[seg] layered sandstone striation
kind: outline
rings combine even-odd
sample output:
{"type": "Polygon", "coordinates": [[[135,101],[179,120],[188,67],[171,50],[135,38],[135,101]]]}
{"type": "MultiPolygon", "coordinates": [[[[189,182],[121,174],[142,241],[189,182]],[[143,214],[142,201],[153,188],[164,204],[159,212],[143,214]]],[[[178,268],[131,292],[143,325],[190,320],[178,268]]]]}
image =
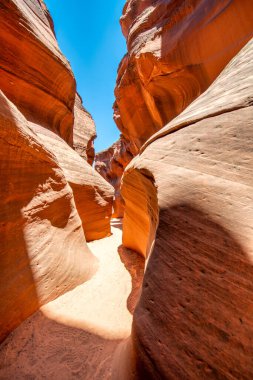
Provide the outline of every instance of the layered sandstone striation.
{"type": "Polygon", "coordinates": [[[123,194],[125,202],[125,214],[123,232],[123,244],[149,258],[143,284],[140,300],[135,310],[131,340],[120,348],[118,354],[125,363],[120,369],[115,365],[115,378],[155,379],[160,378],[201,379],[205,378],[248,379],[253,377],[252,354],[252,340],[253,326],[252,307],[253,287],[252,283],[253,267],[253,152],[252,148],[253,114],[253,40],[251,40],[228,65],[212,85],[179,116],[167,125],[144,145],[139,156],[133,159],[126,169],[123,180],[123,194]]]}
{"type": "Polygon", "coordinates": [[[0,268],[0,341],[27,318],[0,346],[0,378],[55,378],[142,379],[252,379],[253,287],[253,166],[252,132],[253,122],[253,41],[248,42],[252,34],[252,9],[250,0],[197,1],[127,0],[121,21],[123,31],[127,39],[128,51],[119,68],[116,90],[115,120],[122,134],[118,142],[96,156],[96,172],[91,166],[94,157],[93,142],[95,135],[94,122],[82,105],[69,64],[60,51],[55,38],[52,20],[42,0],[2,0],[0,19],[1,42],[0,49],[0,200],[0,268]],[[123,242],[121,246],[121,222],[113,220],[113,235],[109,236],[113,189],[116,193],[114,200],[114,215],[124,215],[123,242]],[[121,174],[124,208],[120,199],[121,174]],[[88,244],[87,240],[99,239],[106,238],[88,244]]]}
{"type": "Polygon", "coordinates": [[[214,1],[204,0],[191,1],[149,0],[142,1],[136,0],[128,0],[124,8],[121,23],[123,33],[126,38],[128,51],[119,67],[115,93],[114,118],[119,129],[126,138],[133,141],[139,149],[147,139],[180,113],[211,84],[225,66],[252,36],[252,20],[249,16],[252,12],[252,4],[250,0],[243,1],[237,0],[214,1]]]}
{"type": "MultiPolygon", "coordinates": [[[[119,66],[115,92],[114,119],[125,140],[135,146],[135,156],[145,141],[180,113],[211,84],[227,64],[252,36],[252,5],[250,0],[243,1],[237,0],[214,1],[204,0],[191,1],[149,0],[128,0],[125,5],[121,19],[122,30],[127,42],[127,52],[119,66]]],[[[106,158],[104,164],[104,169],[111,177],[111,169],[106,158]]],[[[116,199],[120,199],[118,184],[116,190],[116,199]]],[[[123,210],[123,202],[116,203],[122,206],[117,208],[123,210]]],[[[113,180],[120,184],[121,178],[113,180]]]]}
{"type": "Polygon", "coordinates": [[[0,25],[1,42],[0,47],[0,86],[1,90],[0,107],[1,128],[0,133],[1,176],[0,233],[1,237],[0,260],[1,273],[0,288],[1,295],[0,316],[0,340],[42,304],[51,300],[89,278],[96,269],[96,261],[86,245],[86,240],[94,240],[110,235],[110,219],[112,207],[113,189],[72,147],[80,147],[81,139],[86,136],[83,142],[84,157],[92,161],[92,141],[95,135],[94,125],[88,113],[83,109],[80,98],[76,94],[76,84],[69,64],[60,51],[54,34],[52,20],[43,2],[31,0],[1,0],[0,25]]]}
{"type": "Polygon", "coordinates": [[[68,62],[59,49],[49,22],[44,10],[38,1],[27,0],[17,1],[1,1],[1,43],[0,50],[1,64],[0,87],[5,94],[19,109],[29,121],[35,121],[58,134],[69,144],[73,144],[73,123],[74,119],[73,110],[75,98],[75,81],[68,62]]]}
{"type": "Polygon", "coordinates": [[[4,338],[7,334],[33,312],[42,304],[51,300],[80,283],[86,281],[94,272],[96,265],[95,260],[87,247],[81,221],[76,208],[73,193],[56,158],[45,146],[34,132],[29,127],[29,123],[11,102],[1,92],[0,107],[1,128],[0,137],[1,146],[0,155],[1,184],[0,189],[1,200],[0,227],[1,244],[0,259],[1,274],[0,289],[1,302],[0,309],[0,341],[4,338]]]}
{"type": "Polygon", "coordinates": [[[38,125],[29,123],[47,148],[55,155],[73,192],[76,207],[80,216],[85,234],[86,240],[90,241],[102,238],[110,235],[110,220],[112,212],[112,207],[113,189],[89,164],[62,139],[53,132],[38,125]]]}
{"type": "Polygon", "coordinates": [[[112,146],[105,150],[96,154],[95,159],[95,170],[108,182],[113,186],[115,191],[114,195],[113,208],[113,217],[122,218],[124,214],[124,207],[123,200],[121,196],[120,191],[121,178],[125,168],[132,159],[138,152],[134,144],[127,140],[122,136],[120,136],[119,140],[115,142],[112,146]]]}
{"type": "Polygon", "coordinates": [[[94,144],[94,140],[96,137],[96,130],[94,121],[92,117],[88,111],[83,106],[81,97],[77,94],[76,94],[74,110],[74,119],[73,142],[73,147],[81,157],[85,160],[91,165],[93,164],[95,156],[94,144]]]}

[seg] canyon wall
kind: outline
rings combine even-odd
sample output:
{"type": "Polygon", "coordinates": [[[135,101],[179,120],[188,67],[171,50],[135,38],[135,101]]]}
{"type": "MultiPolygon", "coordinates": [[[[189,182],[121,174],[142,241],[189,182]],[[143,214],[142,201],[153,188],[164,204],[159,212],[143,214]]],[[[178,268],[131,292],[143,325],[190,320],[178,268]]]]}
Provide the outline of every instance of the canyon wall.
{"type": "Polygon", "coordinates": [[[1,42],[0,47],[0,118],[1,122],[0,139],[0,168],[1,172],[0,201],[0,265],[1,269],[0,292],[0,341],[4,337],[40,306],[88,279],[96,269],[96,261],[87,246],[86,241],[104,237],[110,235],[110,219],[112,208],[113,189],[82,157],[92,163],[92,142],[95,136],[94,124],[88,113],[84,109],[76,92],[76,83],[69,64],[59,49],[54,33],[52,20],[43,1],[27,0],[1,0],[0,25],[1,42]]]}
{"type": "Polygon", "coordinates": [[[127,52],[119,66],[115,92],[114,119],[122,135],[136,147],[137,152],[146,141],[166,124],[179,114],[211,84],[227,64],[252,36],[252,2],[248,0],[243,1],[237,0],[212,1],[206,0],[182,0],[178,1],[164,0],[127,0],[121,19],[122,30],[127,42],[127,52]]]}
{"type": "Polygon", "coordinates": [[[105,150],[96,154],[95,159],[95,170],[108,182],[114,187],[113,215],[111,216],[118,218],[122,218],[124,214],[124,203],[120,192],[121,178],[123,174],[125,168],[132,159],[138,152],[134,144],[127,140],[121,135],[118,141],[115,142],[112,146],[105,150]]]}
{"type": "Polygon", "coordinates": [[[94,143],[96,136],[96,130],[94,121],[89,113],[83,106],[81,97],[77,94],[76,94],[74,110],[74,118],[73,141],[73,147],[81,157],[85,160],[91,165],[93,164],[95,156],[94,143]]]}
{"type": "Polygon", "coordinates": [[[253,148],[253,39],[232,60],[209,88],[182,113],[144,144],[139,155],[132,160],[124,173],[122,194],[125,202],[125,214],[123,228],[123,242],[126,247],[133,249],[148,258],[140,299],[134,313],[132,336],[128,343],[119,348],[118,355],[125,364],[119,368],[115,366],[114,378],[153,379],[249,379],[253,378],[252,349],[253,319],[252,311],[253,287],[253,148]]]}
{"type": "Polygon", "coordinates": [[[119,66],[115,94],[114,116],[116,124],[123,135],[135,143],[139,149],[147,139],[180,113],[211,84],[224,67],[250,38],[252,34],[252,21],[249,16],[252,11],[252,4],[250,0],[225,0],[221,1],[197,0],[188,1],[184,0],[177,1],[165,0],[128,0],[124,8],[121,23],[123,33],[126,38],[128,51],[119,66]]]}

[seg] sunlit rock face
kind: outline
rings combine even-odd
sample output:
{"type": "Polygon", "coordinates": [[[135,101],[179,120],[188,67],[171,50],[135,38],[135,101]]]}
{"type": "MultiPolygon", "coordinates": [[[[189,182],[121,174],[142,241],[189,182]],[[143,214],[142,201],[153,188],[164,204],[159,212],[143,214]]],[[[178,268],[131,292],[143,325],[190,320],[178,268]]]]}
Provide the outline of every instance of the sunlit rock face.
{"type": "Polygon", "coordinates": [[[52,20],[43,2],[32,0],[2,0],[1,4],[0,21],[0,86],[1,90],[0,109],[1,126],[0,131],[0,174],[1,180],[0,194],[0,266],[1,270],[0,289],[1,302],[0,309],[0,340],[43,303],[51,300],[89,278],[94,271],[95,260],[87,248],[86,241],[102,238],[110,234],[110,218],[112,210],[113,189],[73,148],[79,149],[81,143],[84,154],[79,153],[91,163],[92,159],[92,141],[95,135],[94,124],[82,106],[80,98],[76,94],[76,84],[69,64],[60,51],[54,34],[52,20]]]}
{"type": "MultiPolygon", "coordinates": [[[[135,146],[135,154],[148,139],[184,110],[192,101],[205,91],[233,57],[245,44],[252,37],[252,2],[248,0],[243,1],[237,0],[214,1],[204,0],[179,0],[175,1],[167,0],[128,0],[125,5],[121,19],[122,30],[127,42],[127,52],[119,66],[115,91],[114,120],[125,139],[135,146]]],[[[112,172],[105,159],[103,171],[112,172]]],[[[117,185],[115,199],[121,198],[117,185]]],[[[120,184],[121,177],[114,181],[120,184]]],[[[124,205],[119,202],[121,211],[124,205]]]]}
{"type": "Polygon", "coordinates": [[[93,164],[95,156],[94,144],[94,140],[96,137],[96,130],[94,121],[92,117],[87,110],[83,107],[81,97],[77,94],[76,94],[74,110],[74,119],[73,142],[73,148],[77,151],[79,155],[83,158],[91,165],[93,164]]]}
{"type": "Polygon", "coordinates": [[[232,60],[212,85],[181,114],[150,139],[141,150],[141,154],[130,162],[123,177],[123,194],[125,202],[125,214],[123,232],[123,244],[149,258],[144,278],[141,297],[134,314],[132,338],[127,346],[118,352],[128,365],[115,368],[115,378],[154,379],[251,379],[253,375],[252,357],[253,307],[253,155],[252,145],[253,129],[253,41],[250,41],[232,60]]]}
{"type": "Polygon", "coordinates": [[[75,98],[75,81],[68,62],[59,49],[53,32],[44,9],[37,0],[14,0],[10,1],[4,0],[1,4],[1,41],[0,50],[1,64],[0,87],[5,94],[19,109],[28,120],[38,122],[44,127],[50,129],[61,136],[67,143],[72,144],[73,140],[73,109],[75,98]]]}
{"type": "Polygon", "coordinates": [[[138,152],[136,148],[132,143],[127,140],[122,136],[120,136],[120,139],[116,142],[109,148],[103,151],[96,154],[95,161],[95,170],[108,182],[112,185],[115,190],[113,205],[113,217],[119,218],[123,217],[124,213],[124,207],[123,200],[121,196],[120,191],[121,178],[125,168],[132,159],[138,152]]]}
{"type": "Polygon", "coordinates": [[[140,148],[147,139],[180,113],[211,84],[224,67],[252,36],[252,0],[226,0],[222,1],[198,0],[127,0],[121,20],[122,30],[126,38],[128,51],[119,66],[118,75],[115,91],[114,119],[122,134],[140,148]]]}
{"type": "Polygon", "coordinates": [[[1,198],[0,221],[0,235],[1,239],[0,260],[1,273],[0,286],[0,341],[14,328],[33,312],[42,304],[51,300],[89,278],[95,270],[95,261],[86,244],[81,221],[76,208],[72,191],[66,180],[66,177],[55,156],[45,146],[42,141],[29,127],[29,123],[11,102],[1,92],[0,105],[0,116],[1,126],[0,139],[1,143],[0,156],[1,181],[0,192],[1,198]]]}

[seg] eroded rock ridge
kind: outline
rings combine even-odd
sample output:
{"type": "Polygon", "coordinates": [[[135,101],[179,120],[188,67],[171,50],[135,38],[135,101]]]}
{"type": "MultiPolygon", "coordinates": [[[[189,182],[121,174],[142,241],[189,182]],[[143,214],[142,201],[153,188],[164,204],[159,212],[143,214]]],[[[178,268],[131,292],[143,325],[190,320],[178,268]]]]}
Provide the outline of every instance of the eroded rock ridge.
{"type": "MultiPolygon", "coordinates": [[[[115,378],[150,379],[218,379],[250,379],[253,375],[251,338],[253,330],[252,306],[253,286],[252,282],[253,266],[253,198],[253,156],[252,152],[253,100],[253,40],[251,39],[229,63],[209,88],[186,108],[183,112],[150,138],[140,149],[140,154],[132,160],[124,172],[122,190],[125,206],[123,230],[123,244],[128,248],[136,251],[148,259],[140,299],[134,313],[132,335],[128,343],[119,348],[118,354],[126,363],[125,367],[115,367],[115,378]]],[[[232,3],[234,7],[238,2],[228,2],[226,10],[215,18],[218,25],[232,3]]],[[[252,19],[252,11],[245,15],[245,24],[252,19]]]]}
{"type": "MultiPolygon", "coordinates": [[[[130,141],[137,153],[141,147],[150,137],[183,111],[189,104],[208,88],[228,63],[248,41],[252,35],[252,6],[250,0],[243,1],[237,0],[216,1],[202,0],[193,1],[183,0],[178,1],[164,0],[128,0],[125,5],[121,19],[122,30],[127,42],[127,53],[123,58],[119,66],[115,92],[114,119],[125,140],[130,141]]],[[[109,165],[106,171],[111,172],[109,165]]],[[[115,193],[119,193],[118,186],[115,193]]],[[[105,168],[108,163],[105,159],[105,168]]]]}
{"type": "Polygon", "coordinates": [[[2,0],[0,8],[0,33],[1,37],[0,52],[0,118],[1,122],[0,139],[0,168],[1,172],[0,201],[0,233],[1,237],[0,260],[1,273],[0,296],[0,341],[40,306],[88,279],[96,270],[96,261],[85,242],[110,235],[110,220],[112,207],[113,189],[90,165],[94,157],[92,142],[96,134],[94,124],[90,116],[85,110],[79,97],[76,93],[76,83],[69,64],[59,49],[54,33],[52,20],[44,2],[31,0],[2,0]]]}

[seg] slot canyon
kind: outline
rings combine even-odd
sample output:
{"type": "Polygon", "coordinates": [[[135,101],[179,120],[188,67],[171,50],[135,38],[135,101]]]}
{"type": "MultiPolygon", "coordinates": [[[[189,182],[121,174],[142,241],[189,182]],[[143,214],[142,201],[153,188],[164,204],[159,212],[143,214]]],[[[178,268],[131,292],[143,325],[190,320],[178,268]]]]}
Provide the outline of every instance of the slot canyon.
{"type": "Polygon", "coordinates": [[[113,117],[121,136],[107,149],[96,153],[94,145],[97,134],[94,119],[78,92],[78,84],[68,60],[60,50],[52,17],[44,0],[0,0],[0,305],[0,380],[67,380],[71,379],[100,380],[201,380],[206,379],[253,380],[253,0],[126,0],[119,22],[126,42],[127,52],[119,64],[114,94],[113,117]]]}

